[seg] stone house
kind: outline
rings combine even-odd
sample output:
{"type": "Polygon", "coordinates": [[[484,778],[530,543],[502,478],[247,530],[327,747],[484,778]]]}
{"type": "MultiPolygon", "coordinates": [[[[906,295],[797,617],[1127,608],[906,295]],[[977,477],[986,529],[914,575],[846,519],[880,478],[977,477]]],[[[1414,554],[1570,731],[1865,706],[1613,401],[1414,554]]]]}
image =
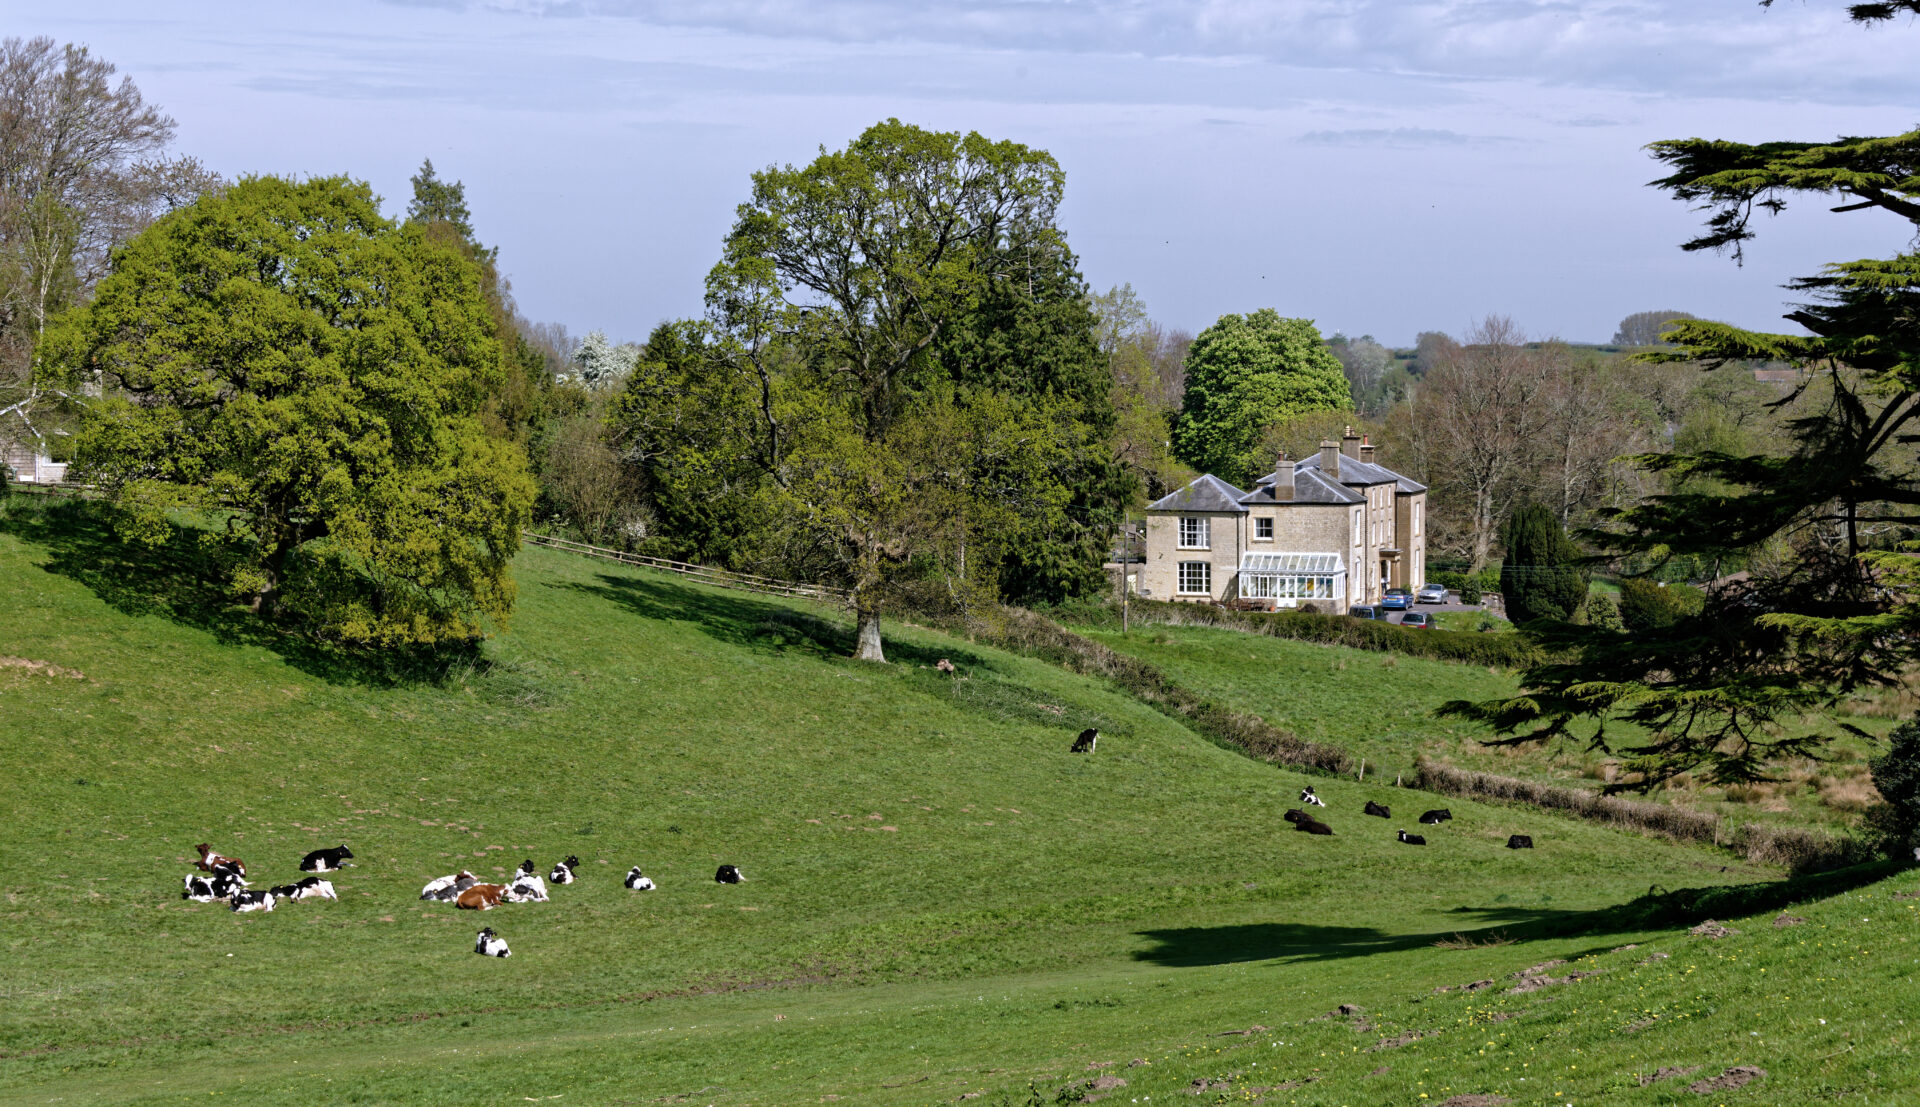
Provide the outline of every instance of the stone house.
{"type": "Polygon", "coordinates": [[[1274,472],[1261,478],[1252,491],[1243,491],[1209,473],[1147,508],[1145,559],[1137,578],[1137,593],[1152,599],[1201,602],[1251,601],[1283,608],[1310,603],[1324,611],[1344,611],[1347,605],[1378,602],[1388,588],[1418,589],[1424,584],[1426,487],[1373,461],[1374,447],[1362,436],[1347,433],[1341,442],[1323,441],[1317,455],[1296,461],[1281,457],[1274,472]]]}

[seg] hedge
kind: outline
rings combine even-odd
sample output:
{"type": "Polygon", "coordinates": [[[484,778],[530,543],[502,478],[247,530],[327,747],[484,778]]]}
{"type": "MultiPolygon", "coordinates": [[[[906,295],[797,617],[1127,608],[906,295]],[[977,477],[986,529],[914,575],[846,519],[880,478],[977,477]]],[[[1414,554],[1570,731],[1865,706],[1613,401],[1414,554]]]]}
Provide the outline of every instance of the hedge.
{"type": "MultiPolygon", "coordinates": [[[[1542,659],[1541,650],[1515,632],[1469,632],[1406,628],[1382,621],[1296,611],[1250,612],[1203,604],[1189,604],[1135,599],[1130,606],[1130,622],[1140,625],[1197,626],[1219,627],[1276,637],[1511,669],[1524,668],[1542,659]]],[[[1079,605],[1059,610],[1064,619],[1109,629],[1120,625],[1119,612],[1110,605],[1079,605]]]]}

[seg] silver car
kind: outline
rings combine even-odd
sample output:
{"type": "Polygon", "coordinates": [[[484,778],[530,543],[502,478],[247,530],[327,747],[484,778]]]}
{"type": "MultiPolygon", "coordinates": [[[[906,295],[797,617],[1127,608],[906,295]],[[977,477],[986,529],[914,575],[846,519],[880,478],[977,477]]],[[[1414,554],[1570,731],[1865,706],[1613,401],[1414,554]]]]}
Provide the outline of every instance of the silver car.
{"type": "Polygon", "coordinates": [[[1449,602],[1449,590],[1443,585],[1429,583],[1423,586],[1416,595],[1416,602],[1424,604],[1444,604],[1449,602]]]}

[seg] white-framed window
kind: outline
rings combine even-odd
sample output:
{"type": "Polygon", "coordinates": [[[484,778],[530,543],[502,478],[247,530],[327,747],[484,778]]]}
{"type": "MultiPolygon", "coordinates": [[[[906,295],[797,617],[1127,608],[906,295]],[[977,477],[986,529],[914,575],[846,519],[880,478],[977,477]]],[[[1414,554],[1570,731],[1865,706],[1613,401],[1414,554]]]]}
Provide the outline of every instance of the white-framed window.
{"type": "Polygon", "coordinates": [[[1178,571],[1178,591],[1182,594],[1211,594],[1211,563],[1204,561],[1179,562],[1178,571]]]}
{"type": "Polygon", "coordinates": [[[1210,535],[1209,520],[1205,517],[1179,517],[1179,549],[1210,549],[1210,535]]]}
{"type": "Polygon", "coordinates": [[[1416,499],[1412,505],[1412,533],[1415,537],[1422,535],[1422,517],[1424,504],[1416,499]]]}
{"type": "Polygon", "coordinates": [[[1254,532],[1253,536],[1255,540],[1268,541],[1274,540],[1274,520],[1269,517],[1259,517],[1254,520],[1254,532]]]}

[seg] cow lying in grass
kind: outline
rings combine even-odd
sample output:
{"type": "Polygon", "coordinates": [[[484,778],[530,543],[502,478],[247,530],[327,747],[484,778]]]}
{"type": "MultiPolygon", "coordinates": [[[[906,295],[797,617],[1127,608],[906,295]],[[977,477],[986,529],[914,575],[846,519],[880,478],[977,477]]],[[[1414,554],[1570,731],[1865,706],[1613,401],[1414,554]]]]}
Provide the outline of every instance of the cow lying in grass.
{"type": "Polygon", "coordinates": [[[1425,825],[1435,825],[1453,818],[1449,809],[1433,809],[1424,813],[1419,817],[1418,822],[1425,825]]]}
{"type": "Polygon", "coordinates": [[[183,880],[182,899],[198,902],[211,902],[228,899],[233,893],[244,889],[246,882],[236,873],[223,867],[221,872],[210,877],[205,877],[189,874],[183,880]]]}
{"type": "Polygon", "coordinates": [[[233,912],[240,913],[262,911],[270,912],[275,909],[276,897],[270,890],[241,890],[233,893],[227,900],[233,912]]]}
{"type": "Polygon", "coordinates": [[[1330,827],[1297,809],[1290,809],[1282,817],[1294,824],[1295,830],[1317,835],[1332,835],[1334,831],[1330,827]]]}
{"type": "Polygon", "coordinates": [[[505,958],[512,955],[507,943],[488,927],[479,931],[476,937],[475,953],[487,956],[505,958]]]}
{"type": "Polygon", "coordinates": [[[310,876],[292,884],[277,886],[270,889],[274,896],[295,901],[316,898],[337,900],[338,896],[331,882],[317,876],[310,876]]]}
{"type": "Polygon", "coordinates": [[[1299,801],[1314,806],[1326,807],[1324,801],[1319,798],[1312,787],[1308,786],[1303,789],[1300,794],[1299,801]]]}
{"type": "Polygon", "coordinates": [[[549,898],[544,882],[534,871],[533,863],[529,858],[515,874],[503,897],[506,902],[548,902],[549,898]]]}
{"type": "Polygon", "coordinates": [[[547,879],[550,883],[558,885],[567,885],[573,883],[575,879],[575,871],[580,862],[577,856],[569,855],[565,860],[558,863],[550,870],[547,879]]]}
{"type": "Polygon", "coordinates": [[[344,861],[354,856],[350,849],[344,844],[336,848],[322,849],[309,852],[301,861],[299,867],[301,872],[322,873],[336,871],[344,866],[344,861]]]}
{"type": "Polygon", "coordinates": [[[649,891],[654,890],[656,886],[654,882],[643,874],[640,866],[633,866],[625,877],[624,885],[627,889],[637,891],[649,891]]]}
{"type": "Polygon", "coordinates": [[[716,882],[726,884],[737,884],[744,881],[744,877],[736,866],[729,864],[720,865],[714,878],[716,882]]]}
{"type": "Polygon", "coordinates": [[[502,902],[507,886],[495,884],[475,884],[458,893],[454,901],[457,909],[480,910],[491,910],[502,902]]]}
{"type": "Polygon", "coordinates": [[[1423,835],[1410,835],[1403,829],[1398,832],[1398,841],[1405,844],[1423,846],[1427,843],[1423,835]]]}
{"type": "Polygon", "coordinates": [[[215,872],[217,866],[228,866],[240,876],[245,877],[245,863],[237,858],[229,858],[214,852],[208,843],[200,843],[195,848],[200,854],[200,859],[195,863],[197,868],[210,873],[215,872]]]}
{"type": "Polygon", "coordinates": [[[427,883],[423,888],[420,896],[421,900],[451,901],[462,891],[478,883],[478,878],[469,872],[463,870],[457,873],[437,878],[427,883]]]}
{"type": "Polygon", "coordinates": [[[1510,849],[1534,849],[1530,835],[1515,834],[1510,836],[1506,847],[1510,849]]]}
{"type": "Polygon", "coordinates": [[[1364,814],[1385,818],[1391,818],[1390,810],[1388,806],[1372,801],[1366,801],[1364,808],[1364,814]]]}

